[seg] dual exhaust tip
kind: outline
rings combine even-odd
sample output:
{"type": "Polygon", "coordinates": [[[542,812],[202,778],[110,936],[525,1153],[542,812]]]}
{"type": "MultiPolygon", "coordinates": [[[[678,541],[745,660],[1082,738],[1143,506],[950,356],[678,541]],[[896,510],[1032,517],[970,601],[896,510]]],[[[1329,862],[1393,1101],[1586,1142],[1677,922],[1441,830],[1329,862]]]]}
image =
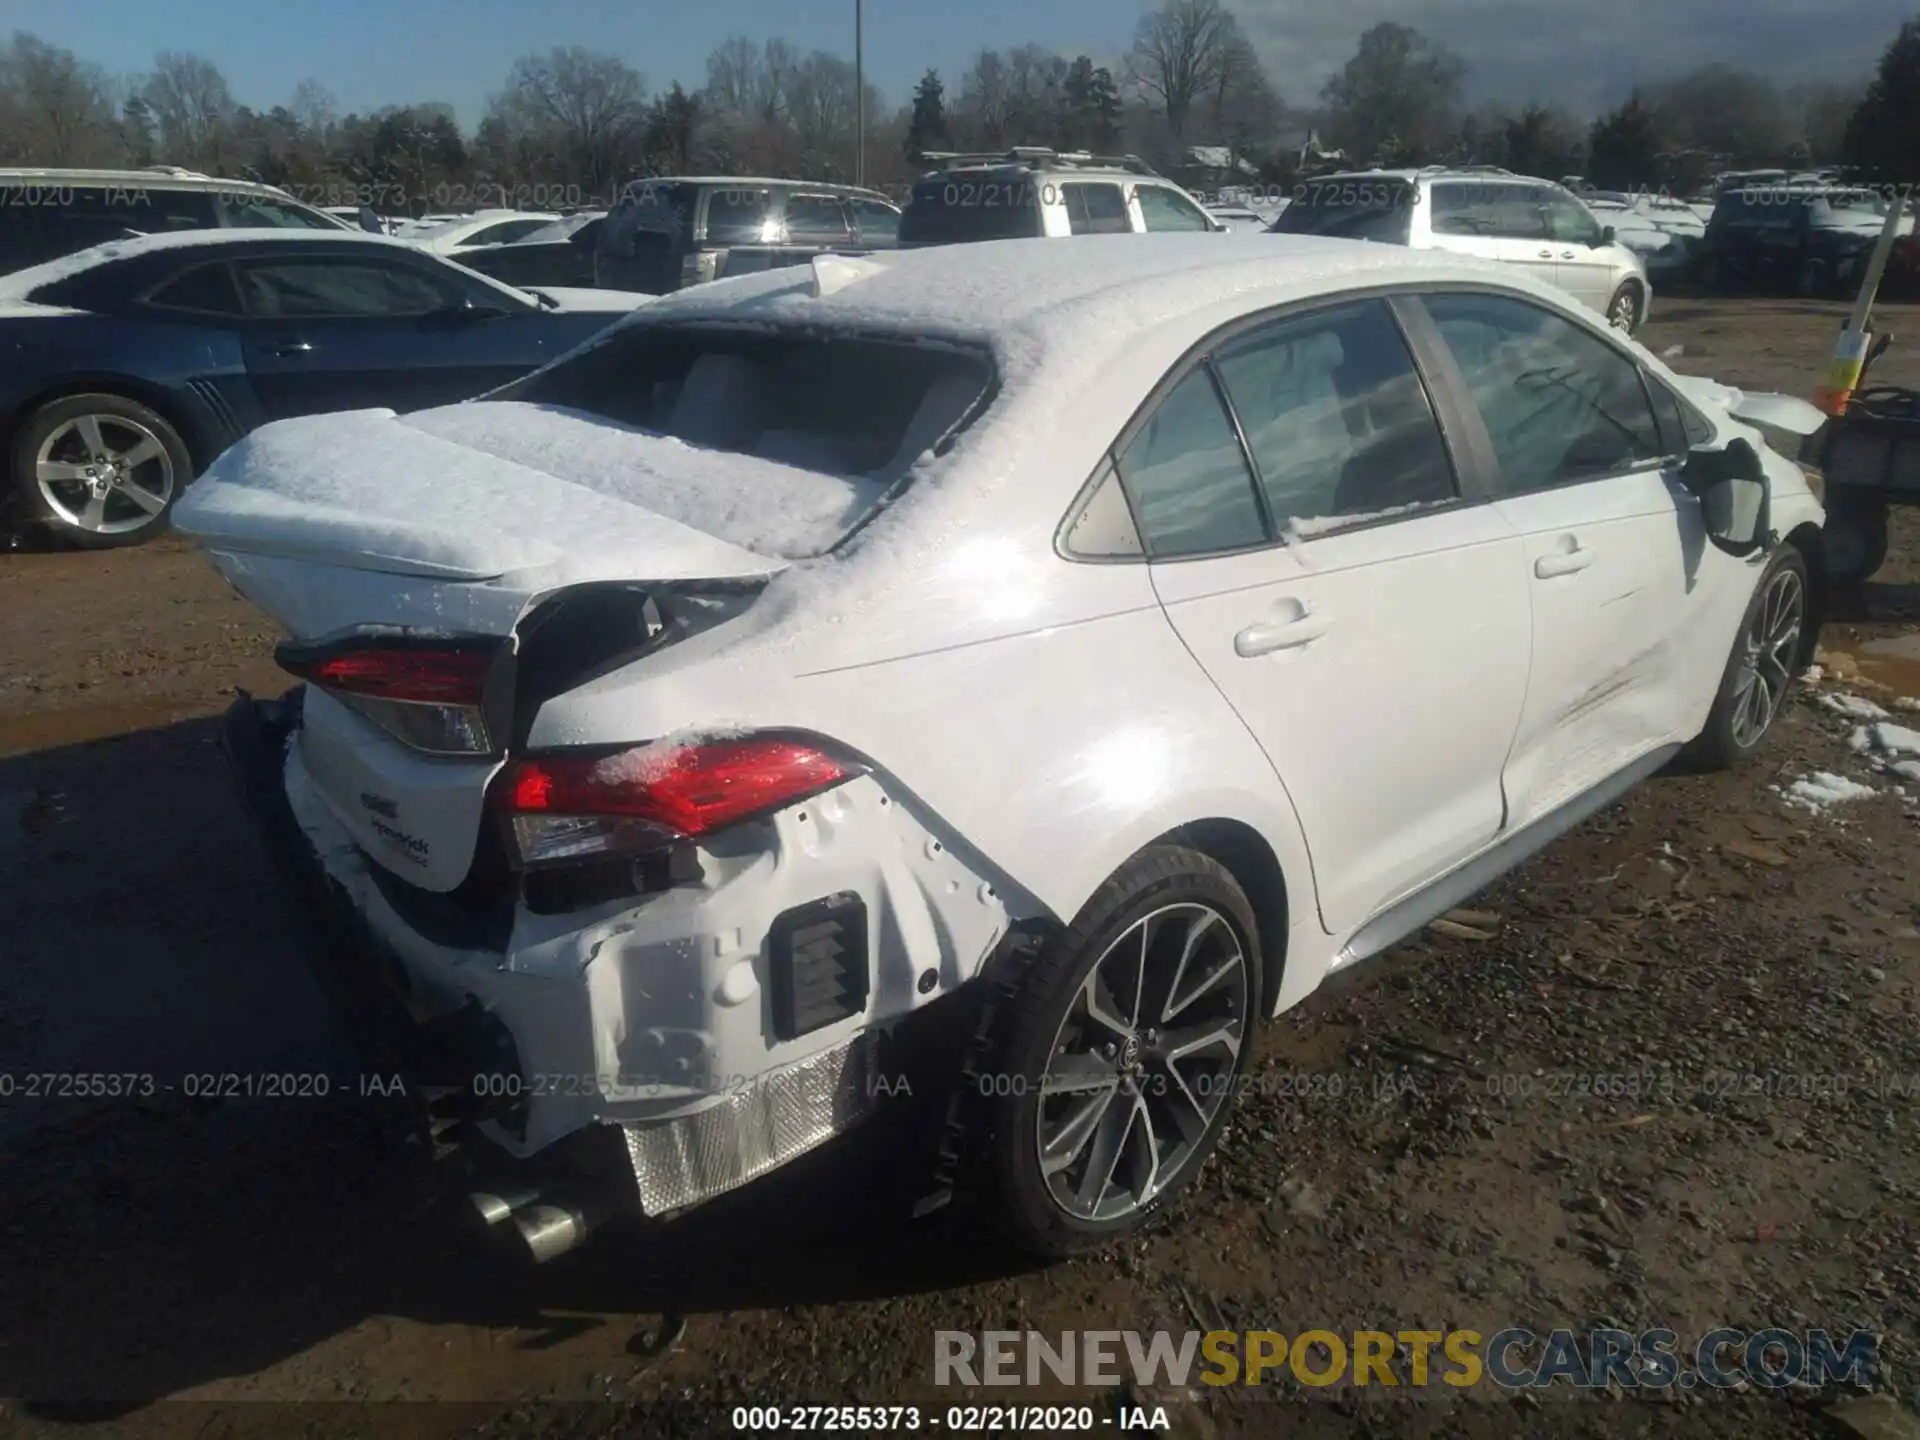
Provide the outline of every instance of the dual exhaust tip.
{"type": "Polygon", "coordinates": [[[509,1225],[520,1247],[535,1264],[544,1264],[581,1246],[606,1219],[609,1207],[577,1197],[553,1195],[534,1187],[474,1192],[468,1199],[489,1232],[509,1225]]]}

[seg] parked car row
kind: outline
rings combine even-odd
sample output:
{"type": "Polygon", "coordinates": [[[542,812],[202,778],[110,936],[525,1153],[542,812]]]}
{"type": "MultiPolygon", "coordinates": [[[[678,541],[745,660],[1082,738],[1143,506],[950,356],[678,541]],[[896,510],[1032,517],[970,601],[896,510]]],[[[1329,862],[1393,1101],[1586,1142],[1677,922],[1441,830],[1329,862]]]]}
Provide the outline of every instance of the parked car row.
{"type": "Polygon", "coordinates": [[[1104,234],[1213,233],[1241,227],[1362,238],[1498,261],[1559,286],[1630,334],[1652,299],[1645,268],[1565,189],[1493,171],[1391,171],[1326,177],[1270,224],[1216,214],[1135,158],[1019,148],[992,154],[933,154],[904,211],[871,189],[747,177],[652,177],[629,184],[611,211],[560,215],[499,210],[405,221],[383,237],[370,210],[328,214],[262,186],[178,172],[0,172],[25,203],[0,206],[0,351],[0,449],[7,461],[11,514],[86,547],[135,543],[159,531],[182,488],[221,449],[262,422],[291,413],[385,405],[403,411],[476,395],[548,361],[642,298],[839,253],[853,255],[1027,237],[1064,241],[1104,234]]]}

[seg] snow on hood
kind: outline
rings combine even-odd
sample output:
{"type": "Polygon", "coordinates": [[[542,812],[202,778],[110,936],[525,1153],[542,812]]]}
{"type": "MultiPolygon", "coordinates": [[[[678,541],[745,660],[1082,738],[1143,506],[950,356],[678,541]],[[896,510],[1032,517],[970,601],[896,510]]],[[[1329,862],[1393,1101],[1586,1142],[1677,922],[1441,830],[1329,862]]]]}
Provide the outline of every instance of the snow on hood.
{"type": "Polygon", "coordinates": [[[384,409],[287,420],[260,429],[221,456],[175,507],[174,527],[213,547],[306,555],[345,565],[472,581],[532,570],[552,571],[551,583],[576,583],[583,575],[725,578],[772,574],[788,561],[825,550],[875,500],[879,483],[830,476],[753,457],[715,451],[555,407],[483,400],[402,416],[384,409]]]}

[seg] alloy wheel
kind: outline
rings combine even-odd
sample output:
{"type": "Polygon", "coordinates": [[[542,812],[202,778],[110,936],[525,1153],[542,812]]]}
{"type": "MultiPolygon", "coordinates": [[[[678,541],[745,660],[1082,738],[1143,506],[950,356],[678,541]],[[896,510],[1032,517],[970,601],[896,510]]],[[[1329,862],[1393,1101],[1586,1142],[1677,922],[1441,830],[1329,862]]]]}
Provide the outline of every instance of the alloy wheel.
{"type": "Polygon", "coordinates": [[[1246,951],[1232,921],[1209,905],[1189,901],[1160,908],[1132,924],[1094,963],[1056,1032],[1039,1097],[1038,1162],[1049,1193],[1062,1210],[1084,1222],[1120,1221],[1141,1210],[1181,1177],[1215,1125],[1234,1087],[1247,1030],[1252,990],[1246,951]]]}
{"type": "Polygon", "coordinates": [[[35,460],[35,480],[41,496],[56,518],[71,528],[100,535],[125,534],[152,525],[172,500],[176,482],[174,461],[159,436],[139,421],[116,414],[79,415],[56,426],[40,445],[35,460]]]}
{"type": "Polygon", "coordinates": [[[1634,291],[1630,288],[1623,288],[1614,298],[1607,317],[1612,326],[1625,332],[1631,333],[1637,320],[1638,302],[1634,291]]]}
{"type": "Polygon", "coordinates": [[[1778,713],[1792,675],[1805,617],[1805,589],[1798,571],[1784,568],[1770,579],[1743,638],[1742,666],[1736,687],[1731,726],[1734,742],[1743,750],[1752,748],[1764,737],[1778,713]]]}

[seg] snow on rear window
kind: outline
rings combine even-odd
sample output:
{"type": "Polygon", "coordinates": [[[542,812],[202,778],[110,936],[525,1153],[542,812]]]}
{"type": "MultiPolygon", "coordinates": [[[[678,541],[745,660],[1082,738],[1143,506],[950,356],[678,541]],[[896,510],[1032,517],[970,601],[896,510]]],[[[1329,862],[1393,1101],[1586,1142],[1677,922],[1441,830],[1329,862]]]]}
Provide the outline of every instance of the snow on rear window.
{"type": "Polygon", "coordinates": [[[790,534],[756,534],[754,547],[793,558],[830,548],[871,514],[914,464],[965,419],[993,380],[992,365],[983,352],[866,336],[757,328],[637,326],[488,397],[598,418],[623,431],[668,438],[686,446],[687,478],[663,513],[726,536],[701,497],[699,475],[737,491],[740,482],[761,487],[743,497],[776,512],[790,505],[809,512],[813,520],[790,534]],[[829,489],[852,504],[825,508],[806,499],[829,489]],[[750,457],[767,465],[713,464],[719,456],[750,457]],[[833,511],[830,535],[821,531],[833,511]]]}

